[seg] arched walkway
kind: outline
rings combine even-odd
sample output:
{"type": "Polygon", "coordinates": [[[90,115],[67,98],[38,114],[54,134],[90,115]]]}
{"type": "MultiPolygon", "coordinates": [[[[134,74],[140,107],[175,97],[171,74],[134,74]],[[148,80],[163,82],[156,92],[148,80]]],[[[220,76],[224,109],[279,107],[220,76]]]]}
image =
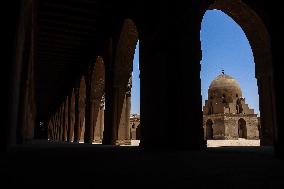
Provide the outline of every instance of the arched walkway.
{"type": "Polygon", "coordinates": [[[260,108],[261,126],[262,124],[261,145],[272,145],[273,141],[273,137],[277,134],[272,131],[276,128],[275,105],[274,101],[275,97],[273,88],[273,72],[271,54],[270,37],[266,27],[259,16],[249,7],[246,4],[239,0],[214,0],[212,4],[209,5],[208,9],[211,10],[215,9],[220,10],[224,12],[231,17],[238,23],[245,33],[250,43],[253,52],[256,69],[255,75],[257,79],[259,96],[260,103],[259,104],[260,108]]]}
{"type": "Polygon", "coordinates": [[[133,61],[134,57],[135,49],[138,39],[138,34],[137,29],[133,21],[129,19],[126,19],[123,24],[117,47],[115,55],[114,65],[113,88],[113,109],[112,116],[113,124],[113,131],[112,144],[131,144],[130,131],[129,120],[130,116],[131,88],[132,83],[131,79],[131,75],[133,68],[133,61]]]}

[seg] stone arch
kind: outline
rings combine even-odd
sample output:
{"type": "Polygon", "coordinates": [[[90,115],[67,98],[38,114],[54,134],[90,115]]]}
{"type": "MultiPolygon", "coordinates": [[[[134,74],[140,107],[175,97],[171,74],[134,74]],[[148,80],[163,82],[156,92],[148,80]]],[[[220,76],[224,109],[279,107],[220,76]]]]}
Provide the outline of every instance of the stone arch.
{"type": "Polygon", "coordinates": [[[246,140],[247,136],[247,132],[246,121],[242,118],[241,117],[238,121],[238,137],[241,138],[245,138],[246,140]]]}
{"type": "Polygon", "coordinates": [[[94,134],[94,140],[93,142],[97,143],[101,143],[103,138],[103,132],[102,134],[104,118],[103,119],[104,113],[103,114],[104,109],[103,104],[105,89],[105,67],[103,59],[101,56],[98,56],[95,62],[95,64],[92,71],[91,82],[91,115],[92,125],[94,134]]]}
{"type": "Polygon", "coordinates": [[[79,138],[78,140],[81,142],[85,141],[84,140],[85,124],[85,105],[86,99],[86,85],[85,78],[83,75],[80,81],[79,92],[79,101],[78,105],[79,111],[79,126],[78,130],[79,130],[78,134],[79,138]]]}
{"type": "Polygon", "coordinates": [[[133,61],[135,50],[136,45],[138,40],[138,32],[135,23],[130,19],[126,19],[123,24],[117,46],[116,55],[115,53],[114,74],[114,85],[117,86],[124,85],[122,86],[126,87],[133,69],[133,61]]]}
{"type": "Polygon", "coordinates": [[[131,80],[131,75],[133,68],[133,62],[135,50],[138,39],[138,32],[135,23],[130,19],[126,19],[123,24],[117,46],[115,56],[114,66],[113,87],[113,98],[114,102],[113,113],[113,139],[112,144],[130,144],[130,130],[129,126],[130,110],[130,98],[132,81],[131,80]]]}
{"type": "Polygon", "coordinates": [[[276,124],[275,101],[275,97],[273,83],[273,77],[272,56],[271,51],[270,36],[265,25],[262,20],[257,14],[254,10],[253,10],[246,4],[240,0],[213,0],[213,3],[209,4],[208,10],[216,9],[222,11],[232,18],[242,29],[246,35],[251,46],[254,58],[255,66],[255,76],[257,80],[259,97],[259,106],[261,118],[262,132],[261,144],[265,145],[269,144],[270,146],[273,142],[273,137],[276,136],[277,128],[276,124]]]}
{"type": "Polygon", "coordinates": [[[210,119],[209,118],[206,122],[206,139],[208,140],[213,139],[213,121],[210,119]]]}

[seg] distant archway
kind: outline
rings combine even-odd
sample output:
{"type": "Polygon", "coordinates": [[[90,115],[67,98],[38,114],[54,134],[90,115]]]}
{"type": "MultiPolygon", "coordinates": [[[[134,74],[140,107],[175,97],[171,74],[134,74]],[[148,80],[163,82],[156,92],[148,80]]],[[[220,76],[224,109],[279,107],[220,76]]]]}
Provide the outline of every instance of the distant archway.
{"type": "Polygon", "coordinates": [[[210,119],[208,119],[206,123],[206,139],[208,140],[212,140],[213,138],[213,121],[210,119]]]}
{"type": "Polygon", "coordinates": [[[113,113],[112,117],[113,121],[113,137],[112,144],[119,144],[131,144],[129,118],[130,120],[130,102],[131,94],[132,80],[131,76],[133,68],[133,62],[136,45],[138,41],[138,32],[135,23],[130,19],[126,19],[123,23],[120,36],[118,41],[116,53],[115,55],[113,83],[113,113]]]}
{"type": "Polygon", "coordinates": [[[228,15],[232,18],[238,23],[245,33],[248,39],[253,52],[255,65],[255,76],[257,80],[259,97],[259,102],[261,129],[261,145],[273,145],[273,138],[277,141],[277,128],[276,123],[275,102],[275,98],[273,82],[273,77],[272,56],[271,51],[270,36],[265,25],[260,17],[246,4],[240,0],[213,0],[213,3],[209,4],[208,10],[212,10],[216,9],[222,11],[228,15]]]}
{"type": "Polygon", "coordinates": [[[238,137],[241,138],[245,138],[245,139],[247,138],[247,134],[246,121],[242,118],[238,120],[238,137]]]}

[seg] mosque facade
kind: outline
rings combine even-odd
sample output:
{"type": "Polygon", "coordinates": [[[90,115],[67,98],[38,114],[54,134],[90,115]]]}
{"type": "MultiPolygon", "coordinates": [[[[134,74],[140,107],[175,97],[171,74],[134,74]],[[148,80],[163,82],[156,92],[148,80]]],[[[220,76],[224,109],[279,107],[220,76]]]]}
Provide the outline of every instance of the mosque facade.
{"type": "Polygon", "coordinates": [[[255,113],[254,114],[254,109],[250,109],[243,96],[241,88],[238,82],[232,77],[223,72],[213,80],[210,85],[208,91],[208,100],[205,100],[205,105],[203,108],[203,118],[204,138],[208,140],[212,139],[215,140],[227,140],[243,138],[246,139],[259,139],[259,132],[260,128],[259,119],[255,113]]]}

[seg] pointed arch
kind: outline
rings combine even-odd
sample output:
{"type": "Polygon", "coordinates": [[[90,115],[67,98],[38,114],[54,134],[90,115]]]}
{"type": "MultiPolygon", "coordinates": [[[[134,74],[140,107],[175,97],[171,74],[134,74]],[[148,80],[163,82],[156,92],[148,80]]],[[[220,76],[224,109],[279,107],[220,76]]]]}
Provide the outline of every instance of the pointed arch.
{"type": "Polygon", "coordinates": [[[237,22],[242,29],[246,35],[251,46],[254,58],[255,66],[255,76],[257,80],[259,99],[260,119],[262,127],[261,130],[261,145],[273,145],[273,138],[277,139],[276,111],[275,104],[275,95],[274,88],[272,58],[270,36],[266,26],[256,12],[241,0],[213,0],[207,9],[211,10],[216,9],[222,11],[231,17],[235,21],[237,22]]]}
{"type": "Polygon", "coordinates": [[[131,75],[133,68],[133,62],[136,45],[138,41],[138,32],[135,23],[130,19],[126,19],[123,24],[117,46],[115,56],[114,66],[113,85],[113,97],[114,103],[112,119],[113,118],[113,137],[112,144],[131,144],[130,133],[129,119],[130,117],[130,100],[131,86],[132,84],[131,79],[131,75]]]}

